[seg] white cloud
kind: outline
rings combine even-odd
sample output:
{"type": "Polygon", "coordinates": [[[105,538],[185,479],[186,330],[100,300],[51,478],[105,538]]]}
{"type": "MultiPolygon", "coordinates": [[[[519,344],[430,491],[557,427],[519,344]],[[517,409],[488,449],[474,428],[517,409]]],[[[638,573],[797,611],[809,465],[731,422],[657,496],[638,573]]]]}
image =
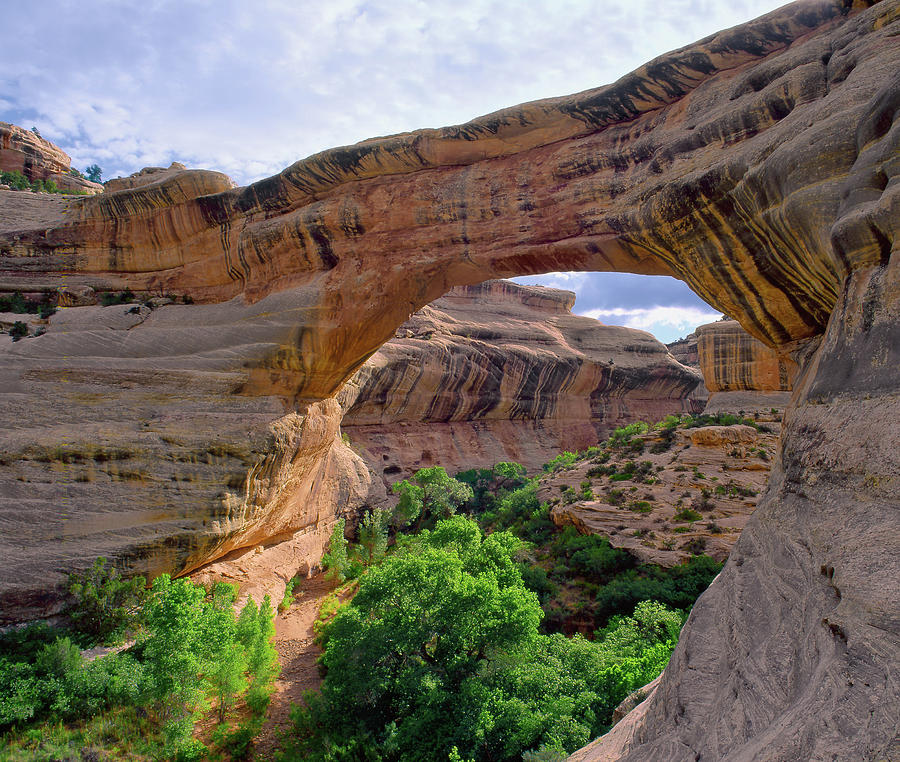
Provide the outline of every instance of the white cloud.
{"type": "Polygon", "coordinates": [[[579,314],[596,319],[607,324],[624,326],[648,331],[662,341],[670,342],[693,331],[697,326],[715,321],[722,317],[721,313],[689,307],[653,306],[633,308],[592,309],[579,314]]]}
{"type": "Polygon", "coordinates": [[[7,3],[3,13],[6,33],[0,52],[1,119],[25,118],[71,153],[77,167],[99,162],[108,176],[135,171],[146,162],[163,164],[173,160],[225,171],[242,183],[277,171],[309,153],[378,135],[457,123],[518,102],[574,92],[607,83],[659,54],[777,7],[781,0],[739,0],[730,4],[705,0],[635,0],[627,4],[605,0],[369,0],[267,0],[250,4],[236,0],[138,3],[103,0],[44,0],[38,3],[7,3]]]}

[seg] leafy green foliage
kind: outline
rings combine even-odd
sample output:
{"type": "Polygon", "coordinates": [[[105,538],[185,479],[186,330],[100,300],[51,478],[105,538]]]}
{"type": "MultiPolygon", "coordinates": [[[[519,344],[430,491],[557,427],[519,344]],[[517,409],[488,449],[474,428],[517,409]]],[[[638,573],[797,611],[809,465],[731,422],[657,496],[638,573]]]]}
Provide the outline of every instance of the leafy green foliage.
{"type": "Polygon", "coordinates": [[[639,608],[631,619],[613,622],[604,634],[610,645],[592,643],[579,636],[540,635],[537,629],[541,614],[535,596],[526,588],[515,560],[522,544],[508,532],[498,531],[485,537],[472,520],[456,515],[417,536],[404,538],[395,554],[370,569],[360,580],[358,595],[327,624],[322,694],[306,694],[306,706],[293,708],[296,736],[284,760],[479,760],[557,759],[590,741],[607,727],[613,709],[630,691],[655,677],[665,664],[683,617],[660,606],[639,608]]]}
{"type": "MultiPolygon", "coordinates": [[[[101,561],[74,584],[86,602],[80,622],[92,629],[108,630],[112,623],[120,626],[126,609],[130,626],[139,626],[136,644],[122,653],[113,652],[88,662],[70,638],[46,627],[29,628],[27,633],[4,635],[0,647],[0,730],[21,729],[17,747],[27,747],[29,737],[44,735],[46,725],[27,729],[41,721],[68,722],[107,717],[102,737],[129,735],[123,730],[112,731],[116,722],[139,723],[142,715],[150,725],[141,729],[141,740],[151,746],[153,758],[176,759],[200,758],[207,748],[192,738],[194,725],[203,710],[213,703],[222,722],[243,693],[251,713],[248,727],[259,729],[277,669],[277,659],[272,642],[274,634],[273,613],[267,598],[259,608],[250,601],[237,620],[234,611],[236,588],[220,583],[209,592],[187,580],[171,580],[166,574],[156,578],[141,611],[131,610],[132,590],[101,561]]],[[[237,743],[234,733],[225,733],[223,743],[237,743]]]]}
{"type": "Polygon", "coordinates": [[[644,565],[618,573],[597,591],[591,606],[594,621],[603,624],[612,616],[631,610],[640,602],[648,600],[657,600],[670,607],[680,609],[689,609],[722,568],[722,564],[707,556],[695,556],[685,563],[670,569],[649,565],[644,565]]]}
{"type": "Polygon", "coordinates": [[[390,517],[390,511],[379,509],[366,511],[360,524],[358,533],[360,546],[364,555],[363,562],[366,566],[370,566],[382,558],[387,550],[389,533],[390,517]]]}
{"type": "Polygon", "coordinates": [[[392,488],[395,493],[401,495],[395,514],[398,526],[406,526],[415,521],[418,528],[424,520],[429,517],[444,518],[454,514],[461,505],[473,499],[474,493],[470,485],[449,476],[443,466],[419,469],[411,479],[395,483],[392,488]]]}
{"type": "Polygon", "coordinates": [[[125,580],[115,567],[109,566],[105,558],[101,557],[96,559],[92,567],[83,574],[70,573],[68,583],[68,590],[75,600],[67,613],[77,629],[100,641],[104,641],[114,636],[124,634],[125,629],[137,623],[137,616],[146,597],[146,581],[141,575],[125,580]]]}
{"type": "Polygon", "coordinates": [[[583,535],[570,526],[562,530],[556,537],[551,546],[551,552],[556,559],[564,560],[568,569],[578,574],[588,576],[597,581],[607,580],[617,573],[634,566],[634,560],[627,552],[612,547],[607,538],[596,535],[583,535]]]}
{"type": "Polygon", "coordinates": [[[345,519],[342,517],[337,520],[329,541],[328,548],[322,558],[322,565],[329,575],[339,581],[345,581],[350,571],[350,562],[347,550],[348,543],[345,537],[345,519]]]}
{"type": "Polygon", "coordinates": [[[578,458],[578,452],[564,451],[543,466],[543,470],[548,473],[554,473],[557,471],[569,468],[577,462],[578,458]]]}
{"type": "Polygon", "coordinates": [[[277,608],[278,612],[283,613],[289,609],[294,600],[294,589],[300,585],[301,581],[298,576],[294,576],[287,582],[282,599],[277,608]]]}
{"type": "Polygon", "coordinates": [[[23,191],[31,190],[35,192],[58,193],[66,193],[67,191],[60,190],[54,181],[50,179],[44,180],[38,179],[34,181],[30,181],[19,171],[4,172],[0,172],[0,184],[5,184],[14,190],[23,191]]]}
{"type": "Polygon", "coordinates": [[[87,180],[98,183],[102,183],[102,169],[96,164],[92,164],[87,167],[84,174],[87,180]]]}

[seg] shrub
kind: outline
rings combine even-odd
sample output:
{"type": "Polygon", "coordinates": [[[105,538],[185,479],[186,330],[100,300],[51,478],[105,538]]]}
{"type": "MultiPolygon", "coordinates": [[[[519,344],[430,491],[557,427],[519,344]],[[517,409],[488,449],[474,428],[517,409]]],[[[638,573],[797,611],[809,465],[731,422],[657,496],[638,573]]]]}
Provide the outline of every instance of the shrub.
{"type": "Polygon", "coordinates": [[[689,552],[693,555],[699,555],[705,550],[707,543],[706,537],[693,537],[682,545],[682,549],[683,549],[689,552]]]}
{"type": "Polygon", "coordinates": [[[567,469],[574,465],[578,458],[578,454],[574,452],[564,451],[543,466],[543,471],[550,473],[554,473],[559,470],[567,469]]]}
{"type": "Polygon", "coordinates": [[[139,576],[125,580],[114,567],[108,566],[105,558],[99,557],[85,574],[73,573],[69,575],[68,591],[76,599],[68,611],[68,615],[79,630],[100,641],[121,634],[138,623],[138,615],[147,595],[145,577],[139,576]]]}
{"type": "Polygon", "coordinates": [[[673,520],[680,522],[691,522],[696,521],[702,518],[701,514],[689,508],[683,508],[674,515],[673,520]]]}
{"type": "Polygon", "coordinates": [[[9,334],[14,342],[18,341],[22,338],[28,336],[28,328],[27,324],[21,321],[15,321],[13,325],[9,330],[9,334]]]}

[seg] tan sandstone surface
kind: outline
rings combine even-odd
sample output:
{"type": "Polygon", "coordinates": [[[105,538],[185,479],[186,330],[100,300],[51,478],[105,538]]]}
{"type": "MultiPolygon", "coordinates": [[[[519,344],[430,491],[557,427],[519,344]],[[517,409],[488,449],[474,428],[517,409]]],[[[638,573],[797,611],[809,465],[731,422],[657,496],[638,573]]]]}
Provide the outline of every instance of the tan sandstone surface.
{"type": "Polygon", "coordinates": [[[161,503],[140,478],[122,477],[124,459],[108,459],[98,482],[73,480],[66,494],[46,474],[77,462],[43,457],[42,449],[74,437],[81,448],[137,442],[136,465],[168,463],[164,436],[186,439],[185,456],[200,478],[168,504],[162,518],[199,540],[195,553],[175,553],[147,537],[151,563],[177,569],[243,545],[329,523],[336,510],[351,510],[359,459],[341,444],[333,394],[414,311],[454,287],[514,274],[566,270],[612,270],[675,275],[763,342],[793,354],[799,369],[771,482],[718,578],[696,604],[671,661],[652,696],[585,754],[587,759],[686,760],[884,759],[897,755],[900,576],[900,454],[896,433],[900,356],[900,148],[900,1],[800,0],[766,16],[658,58],[610,86],[500,111],[463,125],[377,139],[315,155],[247,188],[216,187],[210,176],[182,171],[153,183],[77,201],[51,224],[0,233],[0,286],[67,285],[189,295],[202,304],[180,314],[165,307],[137,325],[114,330],[88,325],[2,347],[4,471],[26,477],[1,508],[7,545],[31,533],[31,552],[3,559],[4,606],[11,588],[92,550],[115,546],[117,528],[161,503]],[[239,448],[233,501],[222,469],[207,471],[199,455],[210,432],[239,448]],[[92,549],[66,539],[68,525],[106,527],[109,534],[92,549]],[[104,486],[117,477],[135,486],[132,503],[114,504],[104,486]],[[207,374],[199,387],[178,372],[199,364],[207,374]]]}
{"type": "Polygon", "coordinates": [[[458,287],[416,313],[362,367],[344,389],[347,408],[341,428],[375,473],[393,482],[424,466],[440,465],[452,472],[512,460],[536,469],[563,450],[583,449],[606,437],[613,428],[637,420],[659,420],[672,413],[698,412],[704,404],[693,397],[701,375],[676,363],[663,345],[646,332],[606,324],[570,313],[576,297],[570,292],[493,280],[477,286],[458,287]]]}
{"type": "Polygon", "coordinates": [[[654,454],[652,446],[660,441],[657,431],[643,435],[648,448],[640,454],[615,453],[608,461],[585,460],[564,471],[540,477],[538,499],[551,505],[551,517],[558,526],[573,525],[582,533],[606,536],[614,547],[625,549],[642,562],[672,567],[701,552],[724,562],[750,518],[767,483],[781,425],[778,416],[759,417],[759,428],[742,424],[679,429],[670,449],[654,454]],[[615,481],[598,472],[597,466],[614,466],[621,474],[629,461],[649,467],[631,477],[615,481]],[[683,517],[679,512],[687,509],[696,512],[697,518],[683,517]],[[585,486],[592,494],[585,498],[585,486]]]}

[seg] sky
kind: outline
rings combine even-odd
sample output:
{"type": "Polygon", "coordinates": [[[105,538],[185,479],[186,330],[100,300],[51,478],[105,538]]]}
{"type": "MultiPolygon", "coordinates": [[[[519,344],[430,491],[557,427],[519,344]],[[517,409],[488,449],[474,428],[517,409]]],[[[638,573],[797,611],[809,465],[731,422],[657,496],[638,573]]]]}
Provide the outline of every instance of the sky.
{"type": "MultiPolygon", "coordinates": [[[[69,154],[76,169],[98,163],[106,179],[173,162],[223,171],[241,185],[273,174],[297,160],[325,149],[380,135],[455,124],[521,102],[572,93],[610,83],[654,57],[780,7],[782,0],[483,0],[251,0],[0,0],[4,32],[0,46],[0,120],[37,129],[69,154]]],[[[720,315],[675,279],[625,274],[565,273],[519,279],[576,291],[576,311],[608,323],[643,328],[667,342],[720,315]]]]}

